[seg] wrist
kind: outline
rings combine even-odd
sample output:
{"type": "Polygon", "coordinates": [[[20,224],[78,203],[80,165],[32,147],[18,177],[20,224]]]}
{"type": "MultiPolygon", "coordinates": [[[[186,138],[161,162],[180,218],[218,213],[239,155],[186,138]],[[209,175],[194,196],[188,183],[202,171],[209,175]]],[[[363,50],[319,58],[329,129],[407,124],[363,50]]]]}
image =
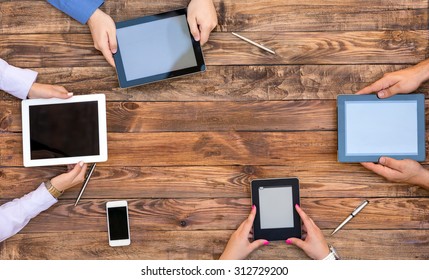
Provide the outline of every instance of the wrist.
{"type": "Polygon", "coordinates": [[[429,80],[429,60],[426,60],[414,66],[414,68],[416,72],[416,77],[420,83],[420,84],[425,82],[425,81],[429,80]]]}
{"type": "Polygon", "coordinates": [[[56,188],[54,184],[50,181],[52,180],[49,180],[45,182],[45,186],[49,193],[56,199],[58,199],[63,193],[63,191],[56,188]]]}
{"type": "Polygon", "coordinates": [[[101,13],[103,12],[99,9],[96,9],[89,19],[88,18],[87,25],[90,26],[91,26],[95,20],[99,17],[100,13],[101,13]]]}

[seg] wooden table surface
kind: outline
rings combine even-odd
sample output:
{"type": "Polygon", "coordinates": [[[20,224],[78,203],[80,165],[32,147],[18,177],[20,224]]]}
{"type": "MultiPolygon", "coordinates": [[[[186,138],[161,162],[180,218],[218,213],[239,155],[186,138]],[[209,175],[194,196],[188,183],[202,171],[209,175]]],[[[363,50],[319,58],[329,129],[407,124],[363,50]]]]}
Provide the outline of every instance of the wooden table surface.
{"type": "MultiPolygon", "coordinates": [[[[0,244],[0,259],[218,259],[230,235],[250,211],[250,179],[298,176],[301,182],[301,205],[327,235],[365,198],[371,203],[337,235],[327,238],[345,259],[429,259],[429,192],[415,186],[388,182],[358,165],[337,163],[336,96],[353,93],[391,71],[407,67],[425,59],[429,54],[428,0],[253,0],[214,0],[220,22],[204,48],[208,69],[205,73],[128,89],[119,89],[115,72],[94,47],[88,27],[78,23],[41,0],[16,1],[0,0],[0,57],[16,66],[34,69],[39,72],[38,82],[62,85],[76,94],[106,93],[109,160],[98,165],[79,206],[72,206],[81,187],[75,187],[63,195],[58,203],[34,219],[20,233],[0,244]],[[105,206],[107,200],[127,199],[129,203],[132,244],[127,247],[112,248],[108,246],[105,206]],[[232,36],[230,31],[235,31],[276,51],[277,55],[272,55],[232,36]]],[[[65,171],[65,167],[22,168],[22,157],[20,101],[0,91],[0,204],[31,191],[41,182],[65,171]]],[[[127,0],[107,1],[102,8],[116,21],[162,12],[186,6],[188,0],[127,0]]],[[[274,242],[251,255],[251,259],[307,259],[305,253],[282,242],[274,242]]],[[[418,90],[427,93],[429,88],[427,83],[418,90]]]]}

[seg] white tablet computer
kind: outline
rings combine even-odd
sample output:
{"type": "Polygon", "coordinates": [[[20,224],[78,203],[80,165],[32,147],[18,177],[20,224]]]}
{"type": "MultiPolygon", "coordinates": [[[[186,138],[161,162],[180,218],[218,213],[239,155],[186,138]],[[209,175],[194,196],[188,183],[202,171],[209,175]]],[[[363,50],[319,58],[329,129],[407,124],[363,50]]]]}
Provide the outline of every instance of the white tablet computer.
{"type": "Polygon", "coordinates": [[[386,156],[398,159],[413,159],[417,161],[424,161],[426,157],[425,138],[425,98],[423,94],[417,94],[397,95],[384,99],[380,99],[374,94],[368,95],[339,95],[337,100],[338,112],[338,160],[341,162],[377,162],[381,156],[386,156]]]}
{"type": "Polygon", "coordinates": [[[28,167],[35,166],[74,164],[80,161],[89,162],[99,162],[106,161],[108,157],[107,148],[106,107],[105,94],[93,94],[89,95],[74,96],[68,99],[35,99],[22,101],[22,114],[23,158],[24,166],[28,167]]]}

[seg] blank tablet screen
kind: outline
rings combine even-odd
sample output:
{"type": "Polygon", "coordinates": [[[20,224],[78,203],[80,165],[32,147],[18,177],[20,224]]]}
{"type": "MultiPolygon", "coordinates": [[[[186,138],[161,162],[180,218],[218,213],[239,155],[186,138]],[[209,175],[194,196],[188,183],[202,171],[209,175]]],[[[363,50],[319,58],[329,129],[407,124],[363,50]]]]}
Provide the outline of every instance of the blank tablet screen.
{"type": "Polygon", "coordinates": [[[378,155],[382,154],[397,155],[415,155],[418,153],[417,112],[417,100],[411,100],[409,101],[381,102],[361,101],[345,102],[345,151],[346,155],[378,155]]]}
{"type": "Polygon", "coordinates": [[[117,34],[126,80],[130,81],[142,78],[170,72],[177,70],[198,66],[194,51],[187,23],[186,15],[180,15],[163,19],[117,29],[117,34]]]}
{"type": "Polygon", "coordinates": [[[70,157],[100,155],[99,142],[98,105],[98,101],[84,102],[30,106],[29,105],[31,160],[40,159],[70,157]]]}
{"type": "Polygon", "coordinates": [[[259,187],[259,203],[260,219],[261,229],[290,228],[294,227],[293,205],[292,186],[282,186],[280,187],[268,187],[270,188],[259,187]]]}

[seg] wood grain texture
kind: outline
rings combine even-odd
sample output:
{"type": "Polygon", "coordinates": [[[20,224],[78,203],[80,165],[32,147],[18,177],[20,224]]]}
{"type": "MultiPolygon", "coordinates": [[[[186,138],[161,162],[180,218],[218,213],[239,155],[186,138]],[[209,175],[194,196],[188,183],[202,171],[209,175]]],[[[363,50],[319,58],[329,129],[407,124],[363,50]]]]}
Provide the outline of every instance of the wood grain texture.
{"type": "MultiPolygon", "coordinates": [[[[224,198],[200,199],[194,198],[172,199],[129,199],[125,197],[118,197],[118,199],[127,199],[129,207],[131,237],[146,229],[161,231],[216,230],[222,230],[226,229],[235,230],[248,215],[251,207],[251,198],[224,198]]],[[[429,197],[424,198],[368,198],[370,202],[368,206],[347,225],[344,229],[358,229],[362,230],[381,229],[401,229],[406,230],[417,229],[429,229],[429,197]]],[[[107,230],[105,208],[106,200],[83,200],[74,208],[74,200],[62,200],[32,220],[21,232],[25,233],[40,232],[69,232],[78,231],[82,233],[93,231],[103,231],[107,230]]],[[[332,230],[338,225],[362,202],[363,198],[303,198],[301,202],[301,206],[320,228],[332,230]]],[[[345,232],[339,232],[334,236],[342,236],[345,232]]],[[[1,204],[6,201],[0,200],[1,204]]]]}
{"type": "MultiPolygon", "coordinates": [[[[109,132],[125,133],[130,132],[163,132],[186,131],[268,131],[293,131],[316,130],[336,130],[336,101],[270,101],[268,102],[159,102],[155,103],[127,102],[122,103],[114,102],[107,103],[107,128],[109,132]],[[308,116],[311,111],[311,117],[308,116]]],[[[3,113],[0,117],[0,131],[20,132],[22,128],[20,102],[0,102],[3,113]]]]}
{"type": "MultiPolygon", "coordinates": [[[[426,29],[428,19],[428,2],[423,0],[375,1],[349,0],[345,1],[335,0],[319,2],[294,0],[294,1],[273,0],[269,1],[221,0],[215,0],[214,3],[217,11],[219,24],[216,31],[311,31],[358,30],[371,30],[426,29]]],[[[0,2],[0,11],[3,15],[0,19],[0,33],[7,34],[17,34],[28,33],[30,29],[32,33],[89,33],[88,27],[77,22],[48,4],[44,1],[19,1],[8,0],[0,2]]],[[[123,0],[121,1],[107,1],[101,8],[116,21],[120,21],[185,7],[190,2],[186,0],[154,1],[123,0]]]]}
{"type": "MultiPolygon", "coordinates": [[[[232,230],[204,231],[152,231],[145,229],[138,234],[132,235],[131,245],[126,247],[108,247],[107,232],[89,232],[84,235],[78,235],[66,232],[60,235],[56,233],[19,234],[0,244],[0,259],[97,259],[122,259],[126,260],[167,259],[219,259],[232,230]]],[[[429,258],[429,230],[343,230],[344,235],[333,238],[328,238],[328,242],[334,245],[343,259],[384,259],[411,260],[420,259],[425,260],[429,258]],[[398,247],[398,243],[405,244],[398,247]]],[[[293,246],[287,246],[283,241],[278,241],[262,248],[253,253],[249,258],[254,259],[281,260],[292,259],[309,259],[302,251],[293,246]]],[[[327,236],[330,231],[322,231],[327,236]]]]}
{"type": "MultiPolygon", "coordinates": [[[[394,57],[396,64],[413,64],[425,59],[426,51],[428,44],[428,31],[423,30],[415,31],[366,31],[330,32],[242,32],[243,35],[276,51],[276,56],[247,43],[228,33],[214,33],[204,48],[205,56],[207,65],[244,65],[267,64],[273,65],[286,64],[359,64],[390,63],[394,57]]],[[[63,67],[66,60],[69,67],[79,67],[84,63],[89,66],[107,66],[107,63],[101,53],[94,49],[92,39],[89,34],[31,34],[27,35],[0,35],[0,57],[19,67],[63,67]]]]}
{"type": "MultiPolygon", "coordinates": [[[[205,132],[201,133],[191,132],[139,133],[122,134],[118,133],[108,133],[109,151],[109,160],[105,163],[101,163],[100,166],[143,166],[167,166],[190,165],[277,165],[290,164],[294,162],[335,162],[337,146],[336,139],[336,132],[331,131],[321,132],[205,132]]],[[[22,138],[19,133],[12,134],[0,134],[0,140],[3,144],[0,148],[0,166],[22,166],[22,138]]]]}
{"type": "MultiPolygon", "coordinates": [[[[340,94],[352,94],[382,77],[384,73],[396,71],[412,65],[382,65],[337,65],[257,66],[210,66],[205,73],[170,80],[127,89],[119,89],[115,71],[110,67],[35,68],[39,73],[37,82],[62,85],[76,94],[105,93],[108,101],[250,101],[309,100],[334,99],[340,94]]],[[[16,100],[14,97],[0,91],[0,100],[16,100]]],[[[429,93],[429,83],[424,83],[417,92],[429,93]]]]}

